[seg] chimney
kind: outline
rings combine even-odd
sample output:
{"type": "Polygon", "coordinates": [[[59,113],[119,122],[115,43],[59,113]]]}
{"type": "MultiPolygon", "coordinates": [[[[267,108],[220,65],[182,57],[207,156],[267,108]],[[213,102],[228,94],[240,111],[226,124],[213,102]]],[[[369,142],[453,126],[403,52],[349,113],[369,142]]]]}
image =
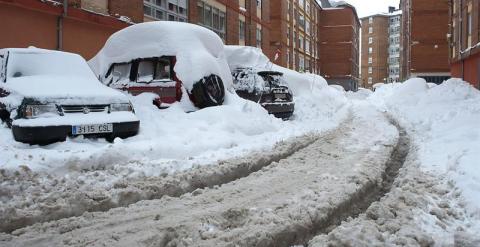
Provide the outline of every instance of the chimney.
{"type": "Polygon", "coordinates": [[[389,13],[391,13],[395,12],[396,8],[392,6],[389,6],[388,10],[389,8],[389,13]]]}

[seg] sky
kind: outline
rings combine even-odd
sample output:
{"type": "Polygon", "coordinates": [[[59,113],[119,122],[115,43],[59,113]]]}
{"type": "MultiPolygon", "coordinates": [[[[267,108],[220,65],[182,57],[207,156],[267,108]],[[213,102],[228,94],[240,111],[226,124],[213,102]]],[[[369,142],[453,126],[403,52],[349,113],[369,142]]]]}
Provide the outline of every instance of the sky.
{"type": "Polygon", "coordinates": [[[397,9],[399,4],[400,0],[343,0],[354,6],[355,6],[356,9],[360,18],[371,15],[383,12],[388,12],[388,7],[391,6],[395,6],[397,9]]]}

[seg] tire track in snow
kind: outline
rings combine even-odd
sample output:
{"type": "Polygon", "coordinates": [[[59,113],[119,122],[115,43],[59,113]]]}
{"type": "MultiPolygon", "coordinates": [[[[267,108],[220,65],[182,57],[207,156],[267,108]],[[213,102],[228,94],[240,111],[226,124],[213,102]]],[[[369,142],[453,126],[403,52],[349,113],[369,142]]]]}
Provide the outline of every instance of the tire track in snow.
{"type": "MultiPolygon", "coordinates": [[[[277,143],[271,150],[262,150],[253,152],[246,156],[229,159],[214,165],[202,166],[165,176],[126,180],[116,183],[110,188],[91,188],[83,189],[79,182],[66,181],[60,182],[55,180],[52,187],[41,193],[37,192],[39,187],[45,187],[46,182],[41,180],[49,179],[48,175],[36,174],[27,170],[22,173],[16,172],[12,174],[0,173],[0,183],[8,181],[18,184],[24,183],[33,193],[24,192],[32,203],[27,204],[22,200],[10,201],[8,207],[4,206],[0,211],[0,231],[9,233],[17,229],[38,223],[81,215],[86,212],[92,212],[107,211],[113,208],[124,207],[142,200],[160,199],[164,196],[175,197],[200,189],[221,185],[249,175],[271,164],[286,158],[298,151],[308,146],[318,139],[319,135],[312,133],[277,143]]],[[[15,195],[16,191],[3,191],[4,194],[15,195]]]]}
{"type": "Polygon", "coordinates": [[[152,246],[290,246],[294,244],[303,244],[320,231],[334,224],[335,220],[340,220],[340,214],[353,215],[351,208],[361,207],[361,203],[365,201],[361,196],[376,198],[388,187],[387,165],[395,155],[394,149],[400,144],[396,130],[381,114],[371,112],[365,116],[357,117],[305,148],[284,159],[246,177],[210,189],[198,190],[181,196],[177,198],[165,197],[159,200],[144,201],[131,205],[127,208],[118,208],[102,213],[87,213],[80,217],[71,218],[35,225],[14,231],[12,235],[0,235],[0,243],[15,246],[25,246],[34,243],[40,246],[65,245],[152,246]]]}
{"type": "Polygon", "coordinates": [[[308,246],[308,242],[317,235],[322,234],[327,234],[332,231],[337,227],[341,225],[344,220],[351,218],[355,218],[362,213],[364,213],[374,202],[379,201],[391,190],[394,182],[406,160],[410,149],[410,139],[405,129],[400,126],[396,121],[389,117],[390,123],[398,129],[399,133],[399,138],[397,143],[387,162],[385,171],[382,175],[382,179],[381,183],[375,182],[373,181],[365,186],[361,191],[350,199],[341,204],[334,210],[330,214],[324,222],[319,222],[313,230],[308,241],[300,243],[296,243],[304,246],[308,246]]]}

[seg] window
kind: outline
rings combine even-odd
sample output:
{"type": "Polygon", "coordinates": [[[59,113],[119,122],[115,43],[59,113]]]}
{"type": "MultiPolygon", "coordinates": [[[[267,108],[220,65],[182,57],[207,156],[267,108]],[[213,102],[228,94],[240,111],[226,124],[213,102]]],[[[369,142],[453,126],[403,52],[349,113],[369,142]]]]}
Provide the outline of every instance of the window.
{"type": "Polygon", "coordinates": [[[467,13],[467,19],[466,17],[467,25],[467,47],[471,47],[472,45],[472,24],[473,26],[472,19],[472,5],[471,2],[468,6],[467,13]]]}
{"type": "Polygon", "coordinates": [[[373,53],[373,48],[371,47],[370,46],[368,51],[370,55],[371,54],[373,53]]]}
{"type": "Polygon", "coordinates": [[[373,43],[373,37],[369,37],[368,43],[371,44],[373,43]]]}
{"type": "Polygon", "coordinates": [[[141,61],[138,66],[138,76],[137,81],[140,82],[150,82],[153,80],[154,70],[154,65],[153,61],[149,60],[143,60],[145,61],[141,61]]]}
{"type": "Polygon", "coordinates": [[[371,74],[373,73],[373,68],[372,67],[368,67],[368,73],[371,74]]]}
{"type": "Polygon", "coordinates": [[[305,39],[305,52],[308,54],[310,54],[310,41],[307,39],[305,39]]]}
{"type": "Polygon", "coordinates": [[[144,0],[144,14],[157,20],[185,21],[187,17],[186,2],[180,0],[176,1],[158,0],[144,0]]]}
{"type": "Polygon", "coordinates": [[[371,64],[373,63],[373,58],[371,57],[368,58],[368,63],[371,64]]]}
{"type": "Polygon", "coordinates": [[[262,48],[262,31],[261,29],[257,27],[256,32],[256,42],[257,44],[256,43],[257,48],[262,48]]]}
{"type": "Polygon", "coordinates": [[[373,32],[373,27],[369,27],[369,34],[372,34],[373,32]]]}
{"type": "Polygon", "coordinates": [[[210,29],[216,33],[224,40],[226,35],[226,14],[222,11],[207,4],[202,1],[198,1],[197,4],[198,24],[210,29]]]}
{"type": "Polygon", "coordinates": [[[373,22],[373,17],[369,17],[369,24],[372,24],[373,22]]]}
{"type": "Polygon", "coordinates": [[[131,65],[130,63],[126,63],[124,64],[115,64],[111,73],[112,78],[112,82],[113,84],[120,83],[124,82],[127,83],[130,81],[130,75],[131,65]]]}
{"type": "Polygon", "coordinates": [[[370,77],[368,79],[368,84],[372,84],[373,83],[373,79],[374,78],[370,77]]]}
{"type": "Polygon", "coordinates": [[[152,16],[152,8],[148,6],[144,6],[144,14],[150,16],[152,16]]]}
{"type": "Polygon", "coordinates": [[[155,69],[154,80],[170,80],[171,78],[170,72],[171,74],[170,61],[167,59],[159,59],[156,64],[155,69]]]}
{"type": "Polygon", "coordinates": [[[245,40],[245,22],[241,20],[239,20],[239,39],[241,40],[245,40]]]}

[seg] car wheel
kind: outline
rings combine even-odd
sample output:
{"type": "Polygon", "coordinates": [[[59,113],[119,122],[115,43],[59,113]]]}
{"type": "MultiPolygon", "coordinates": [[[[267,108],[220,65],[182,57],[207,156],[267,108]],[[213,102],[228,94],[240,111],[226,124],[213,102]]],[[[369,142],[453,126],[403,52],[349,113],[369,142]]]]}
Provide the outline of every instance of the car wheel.
{"type": "Polygon", "coordinates": [[[198,82],[194,84],[191,93],[191,97],[193,102],[197,107],[202,108],[221,105],[223,104],[225,95],[225,90],[224,85],[222,80],[218,75],[212,75],[205,77],[198,82]]]}
{"type": "Polygon", "coordinates": [[[9,128],[11,128],[12,120],[10,118],[10,113],[8,111],[4,110],[0,110],[0,119],[1,121],[6,123],[9,128]]]}

